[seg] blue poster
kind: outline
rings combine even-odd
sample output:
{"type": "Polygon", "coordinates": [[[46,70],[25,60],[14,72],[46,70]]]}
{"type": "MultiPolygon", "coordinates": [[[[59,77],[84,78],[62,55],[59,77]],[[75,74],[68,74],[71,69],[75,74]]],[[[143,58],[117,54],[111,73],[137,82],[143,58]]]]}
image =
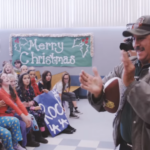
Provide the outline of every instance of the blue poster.
{"type": "Polygon", "coordinates": [[[62,107],[60,98],[58,93],[54,90],[53,90],[48,93],[44,93],[34,98],[34,99],[39,105],[45,113],[45,117],[44,119],[48,129],[49,129],[50,132],[53,138],[55,136],[65,129],[66,129],[69,123],[66,117],[62,107]]]}

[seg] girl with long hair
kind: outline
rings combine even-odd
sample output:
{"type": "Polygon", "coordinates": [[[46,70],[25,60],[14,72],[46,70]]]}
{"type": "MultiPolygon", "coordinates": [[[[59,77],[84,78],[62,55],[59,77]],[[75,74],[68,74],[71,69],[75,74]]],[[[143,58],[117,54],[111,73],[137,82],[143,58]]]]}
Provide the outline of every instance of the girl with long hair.
{"type": "Polygon", "coordinates": [[[48,93],[51,89],[51,85],[52,75],[50,71],[44,71],[44,73],[42,75],[42,81],[39,82],[38,85],[40,92],[43,92],[48,93]]]}
{"type": "MultiPolygon", "coordinates": [[[[31,137],[33,136],[32,132],[29,132],[27,135],[28,139],[27,137],[27,140],[24,141],[27,141],[27,146],[33,147],[37,147],[40,146],[38,142],[34,141],[35,140],[31,137]]],[[[36,119],[35,121],[35,117],[31,114],[29,112],[29,115],[32,121],[32,130],[35,131],[39,131],[39,128],[36,119]]],[[[15,77],[11,74],[8,75],[10,82],[10,84],[13,89],[16,89],[15,84],[15,77]]],[[[24,140],[26,137],[23,139],[24,140]]]]}
{"type": "MultiPolygon", "coordinates": [[[[0,119],[2,119],[2,116],[17,116],[19,120],[20,121],[20,125],[21,129],[27,127],[27,131],[30,130],[31,123],[31,119],[29,118],[28,113],[26,109],[21,102],[13,88],[10,85],[10,81],[8,77],[8,75],[3,73],[0,77],[0,98],[1,102],[3,100],[5,105],[2,108],[1,106],[0,113],[0,117],[1,115],[0,119]],[[17,115],[16,114],[17,112],[17,115]]],[[[25,135],[26,137],[26,131],[22,132],[23,139],[25,135]]],[[[24,147],[27,145],[23,145],[24,147]]],[[[7,124],[7,121],[6,122],[7,124]]]]}
{"type": "Polygon", "coordinates": [[[70,88],[71,79],[69,73],[65,72],[62,76],[62,80],[60,82],[56,83],[54,87],[52,88],[55,89],[56,89],[59,94],[62,101],[62,105],[63,103],[63,101],[67,101],[69,103],[70,113],[70,117],[75,118],[80,118],[75,114],[74,113],[74,112],[79,114],[80,112],[79,113],[76,101],[76,96],[74,92],[69,92],[70,88]],[[72,110],[75,109],[74,111],[72,110]]]}
{"type": "Polygon", "coordinates": [[[43,138],[41,132],[44,132],[45,131],[45,127],[44,118],[45,114],[33,99],[34,99],[35,95],[33,88],[32,89],[30,78],[28,73],[26,73],[22,74],[19,78],[19,81],[17,91],[18,95],[20,98],[22,102],[30,114],[32,114],[35,118],[37,122],[40,129],[39,131],[33,131],[33,132],[35,136],[35,140],[38,142],[45,143],[49,142],[47,140],[43,138]]]}

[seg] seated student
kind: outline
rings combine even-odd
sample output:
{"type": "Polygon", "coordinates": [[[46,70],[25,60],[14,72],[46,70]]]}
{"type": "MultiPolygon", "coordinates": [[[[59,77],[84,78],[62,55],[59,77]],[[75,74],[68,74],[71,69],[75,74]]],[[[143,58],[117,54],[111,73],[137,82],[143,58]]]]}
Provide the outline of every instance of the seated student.
{"type": "Polygon", "coordinates": [[[24,150],[26,149],[22,147],[18,144],[19,143],[17,142],[22,140],[22,137],[20,129],[18,126],[20,126],[19,121],[16,117],[0,117],[0,139],[2,139],[3,147],[7,150],[24,150]]]}
{"type": "Polygon", "coordinates": [[[24,73],[27,73],[28,71],[28,67],[25,65],[23,65],[22,64],[21,69],[20,75],[24,73]]]}
{"type": "Polygon", "coordinates": [[[55,89],[56,89],[59,94],[63,104],[63,101],[67,101],[69,103],[70,113],[70,117],[75,118],[79,118],[78,116],[73,113],[76,112],[74,113],[80,113],[78,110],[78,109],[76,101],[76,96],[74,92],[69,92],[70,87],[70,83],[71,81],[69,73],[65,72],[67,73],[64,73],[62,77],[62,81],[59,82],[55,84],[56,85],[52,88],[55,89]],[[75,110],[74,112],[73,111],[73,107],[75,110]]]}
{"type": "Polygon", "coordinates": [[[21,68],[22,64],[20,60],[16,60],[14,63],[15,67],[14,66],[14,71],[18,74],[20,74],[21,70],[21,68]]]}
{"type": "MultiPolygon", "coordinates": [[[[36,82],[36,79],[35,70],[29,70],[28,73],[30,77],[31,83],[31,85],[33,88],[35,96],[37,96],[43,93],[41,91],[40,93],[38,86],[36,82]]],[[[32,69],[33,69],[33,68],[32,67],[32,69]]]]}
{"type": "Polygon", "coordinates": [[[10,81],[10,86],[11,84],[12,88],[16,89],[16,83],[15,76],[11,74],[8,74],[8,77],[10,81]]]}
{"type": "Polygon", "coordinates": [[[47,140],[43,138],[41,132],[44,132],[45,130],[45,124],[44,119],[45,113],[41,110],[40,106],[37,105],[33,99],[34,99],[35,95],[34,91],[31,85],[30,78],[28,73],[25,73],[20,76],[18,85],[19,85],[17,89],[18,96],[19,96],[22,102],[30,114],[32,114],[35,118],[37,122],[40,129],[40,131],[33,132],[35,136],[35,140],[38,142],[45,143],[49,142],[47,140]]]}
{"type": "Polygon", "coordinates": [[[48,93],[51,89],[51,83],[52,75],[50,71],[45,71],[42,75],[42,81],[39,82],[38,85],[40,92],[43,92],[48,93]]]}
{"type": "MultiPolygon", "coordinates": [[[[26,131],[27,133],[30,129],[31,124],[31,120],[28,116],[28,112],[27,111],[17,96],[15,92],[11,86],[10,87],[10,82],[8,78],[7,74],[2,74],[0,77],[0,88],[1,86],[0,93],[0,100],[2,100],[4,101],[6,105],[5,104],[2,108],[1,106],[0,112],[0,116],[14,116],[14,115],[19,118],[21,130],[23,138],[24,143],[25,141],[24,140],[26,136],[26,131]],[[23,129],[26,127],[27,127],[27,130],[23,129]]],[[[23,145],[25,148],[26,144],[26,143],[23,145]]]]}
{"type": "MultiPolygon", "coordinates": [[[[27,70],[31,71],[29,70],[36,71],[35,68],[36,67],[28,67],[30,68],[27,70]]],[[[40,81],[42,80],[40,78],[39,80],[35,74],[35,79],[37,83],[40,81]]]]}
{"type": "MultiPolygon", "coordinates": [[[[33,140],[35,139],[31,137],[33,137],[33,136],[32,132],[29,132],[27,135],[27,146],[33,147],[37,147],[41,145],[37,142],[33,140]]],[[[35,121],[35,117],[31,114],[29,113],[30,118],[31,116],[32,124],[32,130],[36,132],[37,131],[39,131],[39,128],[36,119],[35,121]]],[[[8,75],[10,82],[10,86],[11,84],[12,88],[16,89],[15,84],[15,79],[13,75],[8,75]]]]}
{"type": "Polygon", "coordinates": [[[6,63],[4,67],[3,68],[3,73],[8,74],[13,74],[15,76],[16,82],[16,87],[18,83],[18,76],[15,72],[13,67],[10,63],[6,63]]]}

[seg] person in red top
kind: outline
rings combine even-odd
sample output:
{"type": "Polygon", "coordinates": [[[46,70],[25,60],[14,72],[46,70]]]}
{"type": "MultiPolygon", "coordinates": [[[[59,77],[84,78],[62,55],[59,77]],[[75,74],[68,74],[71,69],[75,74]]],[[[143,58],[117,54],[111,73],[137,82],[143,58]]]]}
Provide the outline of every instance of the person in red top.
{"type": "Polygon", "coordinates": [[[31,83],[31,85],[33,88],[35,96],[37,96],[43,93],[41,92],[40,92],[37,84],[35,79],[36,75],[35,74],[35,70],[29,70],[28,73],[30,77],[31,83]]]}
{"type": "Polygon", "coordinates": [[[0,109],[0,116],[15,116],[19,119],[20,123],[21,130],[23,139],[22,144],[23,147],[27,146],[26,145],[27,140],[26,137],[27,132],[29,132],[31,125],[31,119],[29,115],[28,117],[28,113],[26,109],[22,103],[14,90],[10,85],[10,81],[8,77],[8,75],[3,73],[0,77],[0,101],[4,101],[5,105],[0,109]]]}
{"type": "MultiPolygon", "coordinates": [[[[27,134],[27,145],[25,146],[34,147],[38,147],[41,145],[39,143],[35,141],[33,137],[35,136],[33,135],[32,131],[39,131],[39,128],[37,122],[35,118],[32,114],[29,113],[30,118],[31,116],[32,123],[32,127],[31,131],[27,134]]],[[[16,90],[15,81],[15,79],[13,75],[11,74],[8,75],[9,78],[11,87],[15,90],[16,90]]]]}
{"type": "Polygon", "coordinates": [[[10,82],[7,75],[3,73],[0,77],[0,85],[1,89],[0,90],[0,101],[4,101],[6,105],[5,104],[2,108],[1,106],[0,112],[0,116],[14,116],[15,111],[16,112],[22,119],[26,124],[26,127],[30,127],[31,125],[31,120],[26,109],[20,100],[16,93],[10,85],[10,82]],[[13,111],[9,113],[7,112],[8,106],[12,108],[14,111],[13,111]],[[16,106],[14,103],[14,102],[17,104],[16,106]]]}

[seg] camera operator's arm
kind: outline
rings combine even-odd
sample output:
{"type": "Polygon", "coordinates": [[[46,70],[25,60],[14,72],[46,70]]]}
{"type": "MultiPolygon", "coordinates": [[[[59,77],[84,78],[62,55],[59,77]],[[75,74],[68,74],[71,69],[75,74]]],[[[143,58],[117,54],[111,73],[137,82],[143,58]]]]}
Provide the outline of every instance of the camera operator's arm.
{"type": "Polygon", "coordinates": [[[131,61],[129,59],[126,53],[124,52],[122,52],[122,60],[124,67],[123,75],[122,78],[124,83],[127,88],[127,89],[124,94],[125,95],[127,95],[127,99],[138,116],[145,122],[149,124],[150,124],[150,91],[150,76],[148,73],[142,80],[138,81],[134,81],[134,74],[135,68],[131,61]]]}

